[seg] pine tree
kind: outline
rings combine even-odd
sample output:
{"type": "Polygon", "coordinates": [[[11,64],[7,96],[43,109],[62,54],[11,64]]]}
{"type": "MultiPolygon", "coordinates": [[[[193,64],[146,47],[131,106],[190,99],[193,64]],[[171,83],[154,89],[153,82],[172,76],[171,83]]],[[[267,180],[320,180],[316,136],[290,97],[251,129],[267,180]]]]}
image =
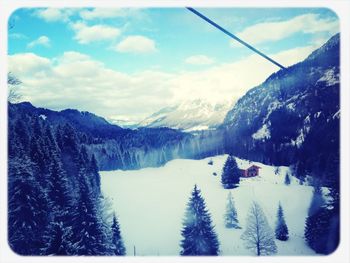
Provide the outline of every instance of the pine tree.
{"type": "Polygon", "coordinates": [[[41,138],[40,138],[36,136],[31,138],[30,143],[30,148],[29,155],[32,162],[33,162],[32,167],[38,181],[43,188],[47,188],[47,175],[44,170],[45,168],[44,158],[42,146],[41,138]]]}
{"type": "Polygon", "coordinates": [[[322,191],[319,186],[315,186],[314,192],[305,226],[305,239],[308,245],[317,253],[325,254],[329,254],[333,252],[336,248],[338,244],[339,240],[339,203],[338,194],[334,194],[333,189],[331,192],[332,201],[327,205],[322,195],[322,191]]]}
{"type": "Polygon", "coordinates": [[[71,207],[73,200],[72,192],[72,188],[70,187],[70,183],[66,173],[62,167],[62,164],[58,158],[55,152],[52,156],[49,171],[50,178],[48,190],[48,196],[52,202],[52,206],[53,212],[58,213],[62,213],[62,211],[67,211],[71,207]]]}
{"type": "Polygon", "coordinates": [[[74,249],[71,242],[72,241],[73,211],[74,198],[70,181],[67,174],[63,168],[63,165],[59,157],[59,150],[56,143],[54,141],[51,131],[47,128],[45,131],[45,135],[48,140],[46,141],[48,149],[47,150],[50,154],[50,158],[48,168],[49,173],[47,195],[49,199],[49,203],[52,216],[52,221],[48,230],[44,235],[45,237],[47,246],[42,252],[47,255],[69,255],[73,253],[74,249]]]}
{"type": "Polygon", "coordinates": [[[113,252],[114,255],[118,255],[122,256],[126,254],[126,252],[124,244],[121,236],[120,227],[117,219],[114,213],[113,218],[113,220],[111,228],[112,232],[112,236],[113,252]]]}
{"type": "Polygon", "coordinates": [[[180,255],[188,256],[201,255],[219,255],[219,244],[217,236],[214,229],[210,215],[206,207],[205,202],[203,198],[199,189],[195,185],[188,203],[185,214],[185,218],[183,224],[184,226],[181,233],[183,238],[180,244],[181,248],[180,255]]]}
{"type": "Polygon", "coordinates": [[[47,204],[48,202],[43,190],[36,180],[32,169],[33,164],[27,156],[23,156],[20,158],[15,158],[9,161],[9,188],[8,193],[9,199],[8,203],[9,215],[8,215],[9,244],[14,251],[22,255],[40,255],[41,251],[44,246],[44,241],[43,234],[47,227],[47,222],[51,216],[48,213],[47,204]]]}
{"type": "Polygon", "coordinates": [[[231,192],[229,192],[227,199],[226,210],[225,217],[224,215],[224,220],[226,228],[234,228],[238,229],[242,227],[239,226],[239,223],[237,217],[237,213],[235,207],[234,201],[231,192]]]}
{"type": "Polygon", "coordinates": [[[98,170],[97,162],[93,153],[92,156],[88,164],[88,168],[87,173],[91,175],[91,183],[97,197],[98,196],[99,196],[101,192],[101,183],[100,176],[98,170]]]}
{"type": "Polygon", "coordinates": [[[330,191],[328,195],[330,200],[329,202],[328,209],[330,213],[329,218],[329,230],[327,240],[326,254],[329,254],[335,251],[339,244],[340,240],[340,199],[339,192],[340,184],[339,186],[340,180],[340,174],[339,155],[339,151],[338,154],[335,154],[329,158],[328,164],[329,168],[328,178],[330,178],[328,183],[330,191]]]}
{"type": "MultiPolygon", "coordinates": [[[[77,136],[75,131],[73,127],[66,123],[63,127],[58,126],[56,133],[56,140],[58,145],[61,152],[63,165],[67,173],[72,174],[78,174],[80,169],[79,162],[79,158],[80,156],[77,136]]],[[[77,188],[79,186],[73,185],[74,188],[77,188]]]]}
{"type": "Polygon", "coordinates": [[[58,222],[53,222],[51,226],[50,231],[48,231],[45,237],[46,241],[46,246],[43,250],[43,254],[46,255],[57,255],[61,256],[66,255],[74,255],[74,248],[71,242],[72,238],[72,227],[67,227],[65,223],[65,222],[60,221],[58,222]]]}
{"type": "Polygon", "coordinates": [[[11,247],[16,253],[23,255],[113,255],[112,232],[107,219],[102,216],[104,212],[101,204],[102,196],[100,190],[100,179],[95,158],[89,158],[85,149],[78,150],[81,143],[74,128],[70,125],[56,126],[56,137],[52,132],[53,123],[43,121],[35,115],[27,114],[22,114],[10,109],[9,113],[12,117],[9,121],[9,168],[8,193],[9,197],[8,210],[8,240],[11,247]]]}
{"type": "Polygon", "coordinates": [[[328,239],[329,225],[329,213],[328,209],[324,207],[321,207],[311,215],[307,217],[305,227],[305,239],[308,245],[317,253],[327,254],[326,249],[328,239]]]}
{"type": "Polygon", "coordinates": [[[239,185],[240,177],[240,171],[237,165],[237,163],[234,157],[230,155],[229,155],[224,165],[221,178],[221,182],[224,188],[227,189],[231,189],[237,187],[238,183],[239,185]]]}
{"type": "Polygon", "coordinates": [[[315,214],[321,207],[325,205],[325,199],[324,201],[322,190],[320,186],[319,185],[315,185],[313,191],[313,195],[312,199],[308,212],[308,216],[311,216],[315,214]]]}
{"type": "Polygon", "coordinates": [[[103,223],[101,216],[101,212],[91,190],[86,181],[81,180],[80,183],[81,188],[80,193],[80,197],[76,211],[74,215],[74,224],[72,229],[73,233],[73,237],[74,255],[102,255],[110,253],[108,252],[109,245],[106,239],[106,234],[104,230],[103,223]]]}
{"type": "Polygon", "coordinates": [[[289,173],[288,172],[285,174],[285,178],[284,183],[286,185],[290,185],[291,182],[289,173]]]}
{"type": "Polygon", "coordinates": [[[274,171],[275,175],[279,175],[280,173],[280,167],[278,166],[276,167],[275,167],[274,171]]]}
{"type": "Polygon", "coordinates": [[[277,247],[274,240],[274,235],[272,230],[269,225],[266,217],[261,207],[254,201],[248,214],[246,228],[241,237],[241,239],[245,241],[246,248],[251,250],[255,252],[257,256],[265,255],[269,255],[277,253],[277,247]]]}
{"type": "Polygon", "coordinates": [[[276,239],[283,241],[285,241],[289,239],[289,232],[284,217],[284,213],[281,204],[279,203],[277,214],[277,219],[275,231],[275,235],[276,239]]]}

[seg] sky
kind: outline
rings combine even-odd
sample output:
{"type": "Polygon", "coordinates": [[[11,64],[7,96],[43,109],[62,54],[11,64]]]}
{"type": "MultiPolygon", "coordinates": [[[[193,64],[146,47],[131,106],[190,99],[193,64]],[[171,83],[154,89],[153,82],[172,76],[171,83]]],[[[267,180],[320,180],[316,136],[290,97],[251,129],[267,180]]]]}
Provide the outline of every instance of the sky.
{"type": "MultiPolygon", "coordinates": [[[[258,85],[279,68],[233,40],[184,8],[153,8],[147,9],[125,8],[79,8],[73,9],[32,8],[16,10],[9,19],[8,55],[9,71],[23,82],[17,89],[22,101],[29,101],[36,106],[59,110],[70,108],[92,112],[111,120],[138,122],[161,108],[189,100],[202,99],[211,103],[234,102],[242,96],[250,89],[258,85]]],[[[321,46],[333,35],[339,31],[338,18],[331,10],[322,8],[268,8],[198,8],[197,10],[253,46],[287,67],[305,59],[312,51],[321,46]]]]}

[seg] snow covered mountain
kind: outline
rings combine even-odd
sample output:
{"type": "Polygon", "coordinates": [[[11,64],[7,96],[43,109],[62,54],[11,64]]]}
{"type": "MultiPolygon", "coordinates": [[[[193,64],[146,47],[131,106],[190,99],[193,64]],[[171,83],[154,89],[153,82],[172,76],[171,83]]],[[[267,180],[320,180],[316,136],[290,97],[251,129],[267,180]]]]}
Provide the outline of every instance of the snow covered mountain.
{"type": "Polygon", "coordinates": [[[200,99],[190,100],[168,107],[166,107],[151,115],[139,123],[138,126],[145,127],[166,127],[190,131],[194,131],[211,129],[216,127],[222,123],[228,111],[232,107],[232,103],[226,102],[218,103],[214,104],[200,99]]]}
{"type": "Polygon", "coordinates": [[[243,157],[268,163],[282,164],[287,165],[295,163],[300,173],[311,175],[315,174],[320,177],[338,177],[339,167],[336,169],[339,156],[339,120],[340,116],[339,93],[339,49],[340,35],[337,34],[303,61],[273,74],[263,83],[247,92],[227,114],[222,127],[225,131],[225,138],[226,150],[243,157]]]}

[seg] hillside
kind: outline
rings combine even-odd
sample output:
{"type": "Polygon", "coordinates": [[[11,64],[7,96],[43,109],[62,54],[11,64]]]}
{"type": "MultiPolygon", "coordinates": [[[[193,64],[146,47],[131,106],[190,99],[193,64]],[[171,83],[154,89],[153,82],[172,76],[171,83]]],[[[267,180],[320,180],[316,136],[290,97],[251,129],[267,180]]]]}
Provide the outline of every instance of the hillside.
{"type": "Polygon", "coordinates": [[[340,35],[337,34],[303,61],[288,68],[279,71],[273,74],[263,83],[247,92],[228,113],[221,128],[225,131],[225,144],[226,152],[232,152],[236,155],[266,163],[270,163],[288,165],[293,164],[299,176],[304,177],[308,175],[317,177],[322,180],[335,180],[339,174],[339,169],[335,169],[339,160],[339,120],[340,116],[339,93],[339,49],[340,35]]]}
{"type": "MultiPolygon", "coordinates": [[[[275,223],[278,203],[280,201],[283,207],[290,232],[290,240],[286,242],[276,241],[278,248],[278,255],[311,255],[315,253],[305,244],[303,237],[304,225],[312,194],[312,187],[298,184],[298,179],[292,177],[291,185],[287,186],[283,183],[288,167],[280,167],[280,173],[275,175],[275,167],[254,163],[261,167],[260,177],[241,179],[240,186],[232,191],[240,224],[243,229],[225,229],[223,221],[223,216],[225,209],[227,195],[230,190],[223,189],[220,182],[221,171],[227,154],[199,160],[187,160],[179,159],[171,161],[161,168],[148,168],[135,171],[119,171],[101,172],[101,185],[103,194],[112,202],[112,208],[118,215],[128,255],[132,255],[134,245],[137,255],[178,255],[180,250],[179,243],[181,239],[180,232],[185,209],[191,191],[195,183],[201,190],[211,214],[220,243],[221,255],[253,255],[250,251],[246,250],[240,237],[244,229],[248,210],[253,200],[259,202],[268,218],[269,224],[273,228],[275,223]],[[208,160],[213,160],[213,165],[208,165],[208,160]],[[217,176],[212,175],[216,172],[217,176]]],[[[248,161],[236,159],[239,166],[248,165],[248,161]]]]}
{"type": "Polygon", "coordinates": [[[173,158],[173,154],[177,156],[178,144],[191,136],[176,130],[165,128],[150,129],[142,128],[136,130],[124,129],[118,126],[110,124],[104,119],[91,113],[69,109],[61,111],[55,111],[47,109],[35,107],[27,102],[15,104],[9,104],[9,121],[13,123],[27,115],[30,118],[39,118],[40,122],[48,124],[53,127],[69,125],[77,132],[77,140],[81,145],[85,145],[90,155],[94,154],[100,170],[123,169],[133,169],[148,166],[158,166],[173,158]]]}
{"type": "Polygon", "coordinates": [[[176,158],[200,158],[223,152],[221,136],[214,136],[211,131],[203,131],[196,136],[177,130],[164,127],[152,128],[125,129],[109,123],[103,118],[88,112],[81,112],[77,110],[69,109],[61,111],[55,111],[43,108],[38,108],[27,102],[23,102],[15,104],[9,103],[9,122],[12,124],[26,116],[30,119],[38,119],[39,122],[48,124],[55,128],[69,125],[76,133],[78,143],[85,146],[90,156],[94,153],[99,169],[100,170],[129,169],[138,169],[146,167],[157,167],[163,165],[167,162],[176,158]]]}

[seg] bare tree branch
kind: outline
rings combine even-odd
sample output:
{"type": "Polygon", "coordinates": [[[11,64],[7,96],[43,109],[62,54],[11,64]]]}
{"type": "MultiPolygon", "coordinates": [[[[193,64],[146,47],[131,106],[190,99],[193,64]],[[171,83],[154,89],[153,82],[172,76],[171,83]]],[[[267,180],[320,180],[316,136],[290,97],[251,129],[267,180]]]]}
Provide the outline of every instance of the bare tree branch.
{"type": "Polygon", "coordinates": [[[7,80],[9,93],[8,94],[8,101],[12,103],[18,102],[21,98],[21,96],[18,92],[18,85],[19,87],[22,83],[17,77],[10,72],[8,74],[8,78],[7,80]]]}

